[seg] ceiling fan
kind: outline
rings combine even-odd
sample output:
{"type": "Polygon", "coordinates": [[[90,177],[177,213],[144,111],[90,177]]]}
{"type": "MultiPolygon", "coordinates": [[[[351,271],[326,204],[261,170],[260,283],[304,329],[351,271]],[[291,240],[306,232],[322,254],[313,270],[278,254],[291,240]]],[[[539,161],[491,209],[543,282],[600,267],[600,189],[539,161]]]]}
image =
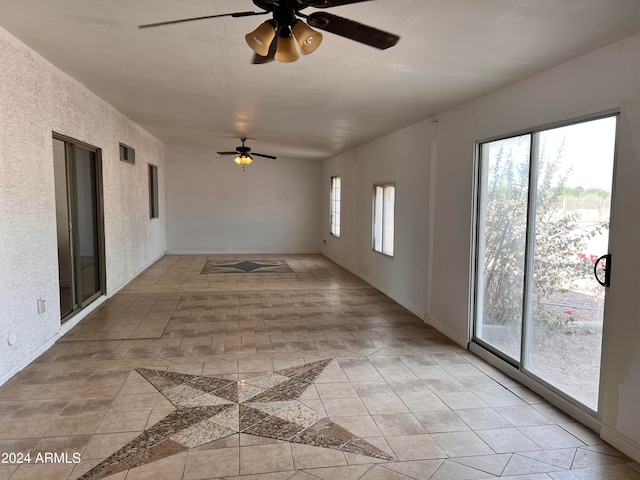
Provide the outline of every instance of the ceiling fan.
{"type": "Polygon", "coordinates": [[[316,51],[322,41],[322,34],[312,29],[313,27],[383,50],[395,45],[401,37],[364,24],[326,12],[314,12],[307,15],[301,11],[309,7],[323,9],[371,0],[252,0],[255,5],[264,11],[248,11],[204,16],[140,25],[139,28],[148,28],[199,20],[223,17],[242,17],[272,14],[272,18],[263,23],[255,30],[245,35],[245,40],[255,53],[253,64],[261,64],[274,60],[286,63],[295,62],[299,57],[296,42],[304,56],[316,51]],[[305,18],[306,23],[298,18],[305,18]]]}
{"type": "Polygon", "coordinates": [[[236,147],[235,151],[217,152],[220,156],[234,155],[238,156],[234,159],[235,163],[242,166],[244,172],[245,165],[249,165],[253,163],[252,155],[255,156],[271,159],[276,159],[277,157],[265,154],[255,153],[250,154],[252,148],[245,146],[245,142],[247,138],[243,136],[240,139],[243,145],[236,147]]]}

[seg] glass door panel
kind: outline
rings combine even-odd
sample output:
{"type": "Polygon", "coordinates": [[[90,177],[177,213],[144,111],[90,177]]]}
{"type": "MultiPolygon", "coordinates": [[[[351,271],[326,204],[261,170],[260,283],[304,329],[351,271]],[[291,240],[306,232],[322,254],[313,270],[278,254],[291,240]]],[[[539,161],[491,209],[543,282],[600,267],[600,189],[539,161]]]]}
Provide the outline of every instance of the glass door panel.
{"type": "Polygon", "coordinates": [[[61,316],[66,316],[74,310],[76,305],[75,292],[73,288],[74,266],[72,251],[71,232],[71,221],[69,207],[69,191],[67,182],[68,170],[68,165],[66,157],[66,147],[64,142],[53,138],[55,197],[56,207],[57,241],[58,245],[59,285],[61,316]]]}
{"type": "Polygon", "coordinates": [[[532,266],[531,316],[524,367],[533,374],[593,410],[597,412],[605,289],[594,278],[594,266],[598,258],[608,252],[608,238],[615,145],[616,116],[596,120],[540,132],[535,201],[535,230],[532,266]]]}
{"type": "Polygon", "coordinates": [[[81,302],[85,302],[101,290],[100,278],[99,253],[98,202],[96,179],[96,153],[75,146],[75,184],[77,199],[77,226],[76,230],[78,249],[78,263],[77,268],[79,272],[78,277],[81,282],[79,286],[79,295],[81,302]]]}
{"type": "Polygon", "coordinates": [[[482,144],[480,168],[480,200],[478,212],[478,262],[476,272],[476,310],[475,337],[515,361],[520,361],[527,220],[527,207],[531,135],[524,135],[482,144]]]}

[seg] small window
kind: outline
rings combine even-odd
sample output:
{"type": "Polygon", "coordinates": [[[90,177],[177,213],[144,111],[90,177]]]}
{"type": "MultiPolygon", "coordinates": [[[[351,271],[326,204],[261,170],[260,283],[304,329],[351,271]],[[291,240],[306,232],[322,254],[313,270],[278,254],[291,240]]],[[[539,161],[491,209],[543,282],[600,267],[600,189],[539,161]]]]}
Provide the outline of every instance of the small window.
{"type": "Polygon", "coordinates": [[[148,165],[149,177],[149,198],[150,214],[150,218],[159,218],[158,189],[158,173],[157,166],[150,164],[148,165]]]}
{"type": "Polygon", "coordinates": [[[380,185],[374,185],[373,202],[373,247],[374,251],[390,256],[394,255],[394,227],[395,205],[395,184],[382,184],[380,185]]]}
{"type": "Polygon", "coordinates": [[[331,177],[330,194],[330,234],[335,237],[340,238],[341,204],[341,176],[335,176],[331,177]]]}
{"type": "Polygon", "coordinates": [[[135,164],[135,150],[132,148],[124,144],[120,143],[119,146],[120,156],[120,160],[133,164],[135,164]]]}

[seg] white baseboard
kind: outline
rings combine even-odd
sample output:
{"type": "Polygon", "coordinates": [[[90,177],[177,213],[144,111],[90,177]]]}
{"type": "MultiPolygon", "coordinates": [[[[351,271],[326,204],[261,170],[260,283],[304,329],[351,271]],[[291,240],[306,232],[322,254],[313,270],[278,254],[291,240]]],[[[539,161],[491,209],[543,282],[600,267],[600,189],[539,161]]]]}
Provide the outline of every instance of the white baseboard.
{"type": "Polygon", "coordinates": [[[4,374],[0,379],[0,385],[2,385],[11,378],[29,365],[50,348],[63,336],[107,299],[107,296],[101,296],[88,306],[63,324],[58,332],[45,343],[9,371],[4,374]]]}
{"type": "Polygon", "coordinates": [[[640,445],[606,425],[602,425],[600,435],[603,440],[627,455],[637,462],[640,462],[640,445]]]}
{"type": "Polygon", "coordinates": [[[355,272],[354,274],[371,285],[372,286],[408,310],[422,320],[426,319],[425,318],[425,312],[419,308],[404,299],[389,291],[384,287],[379,284],[372,279],[365,275],[361,273],[355,272]]]}
{"type": "Polygon", "coordinates": [[[346,270],[355,275],[386,295],[387,296],[392,299],[418,317],[423,320],[425,319],[425,312],[419,308],[404,299],[389,291],[385,288],[366,275],[351,268],[341,263],[339,259],[337,259],[326,253],[322,253],[322,255],[346,270]]]}
{"type": "Polygon", "coordinates": [[[121,290],[134,280],[142,273],[167,254],[167,252],[165,251],[157,257],[149,262],[147,265],[140,269],[135,273],[133,275],[130,279],[119,286],[109,290],[107,293],[107,298],[111,298],[113,296],[119,291],[121,290]]]}
{"type": "Polygon", "coordinates": [[[321,253],[318,249],[308,250],[302,250],[293,251],[271,250],[254,251],[256,250],[246,251],[209,250],[167,250],[165,255],[320,255],[321,253]]]}
{"type": "Polygon", "coordinates": [[[48,340],[45,344],[41,346],[35,351],[21,362],[3,375],[0,379],[0,386],[5,383],[15,375],[26,367],[44,353],[59,339],[59,335],[57,333],[55,336],[48,340]]]}
{"type": "Polygon", "coordinates": [[[435,319],[432,315],[425,319],[425,323],[426,323],[434,328],[452,340],[465,349],[468,349],[469,344],[469,340],[435,319]]]}
{"type": "Polygon", "coordinates": [[[127,282],[98,298],[93,302],[68,320],[63,324],[55,335],[1,377],[0,378],[0,386],[7,382],[11,378],[25,368],[55,344],[60,338],[66,334],[110,297],[114,295],[137,277],[139,274],[165,255],[163,252],[160,256],[153,260],[146,266],[138,272],[127,282]]]}
{"type": "Polygon", "coordinates": [[[353,274],[356,275],[354,272],[352,265],[349,264],[341,259],[336,257],[331,254],[328,253],[323,250],[320,255],[322,255],[341,267],[353,274]]]}

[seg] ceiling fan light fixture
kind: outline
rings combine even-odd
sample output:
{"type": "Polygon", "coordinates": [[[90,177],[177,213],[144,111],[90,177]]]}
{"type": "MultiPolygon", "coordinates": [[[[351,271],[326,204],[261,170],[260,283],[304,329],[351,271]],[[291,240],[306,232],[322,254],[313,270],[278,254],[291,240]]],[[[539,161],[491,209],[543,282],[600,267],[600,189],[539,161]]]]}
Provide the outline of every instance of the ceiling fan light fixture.
{"type": "Polygon", "coordinates": [[[255,53],[261,56],[268,56],[269,48],[276,34],[277,24],[272,20],[267,20],[252,32],[245,35],[246,42],[255,53]]]}
{"type": "Polygon", "coordinates": [[[277,41],[277,49],[274,57],[276,61],[283,63],[288,63],[295,62],[299,57],[296,45],[296,40],[292,32],[290,27],[281,27],[280,30],[277,41]]]}
{"type": "Polygon", "coordinates": [[[243,154],[235,158],[234,162],[239,165],[249,165],[253,163],[253,160],[251,156],[247,154],[243,154]]]}
{"type": "Polygon", "coordinates": [[[294,24],[293,29],[293,34],[297,41],[300,47],[300,50],[303,55],[307,55],[313,53],[321,44],[323,37],[321,33],[309,27],[306,23],[298,19],[294,24]]]}

